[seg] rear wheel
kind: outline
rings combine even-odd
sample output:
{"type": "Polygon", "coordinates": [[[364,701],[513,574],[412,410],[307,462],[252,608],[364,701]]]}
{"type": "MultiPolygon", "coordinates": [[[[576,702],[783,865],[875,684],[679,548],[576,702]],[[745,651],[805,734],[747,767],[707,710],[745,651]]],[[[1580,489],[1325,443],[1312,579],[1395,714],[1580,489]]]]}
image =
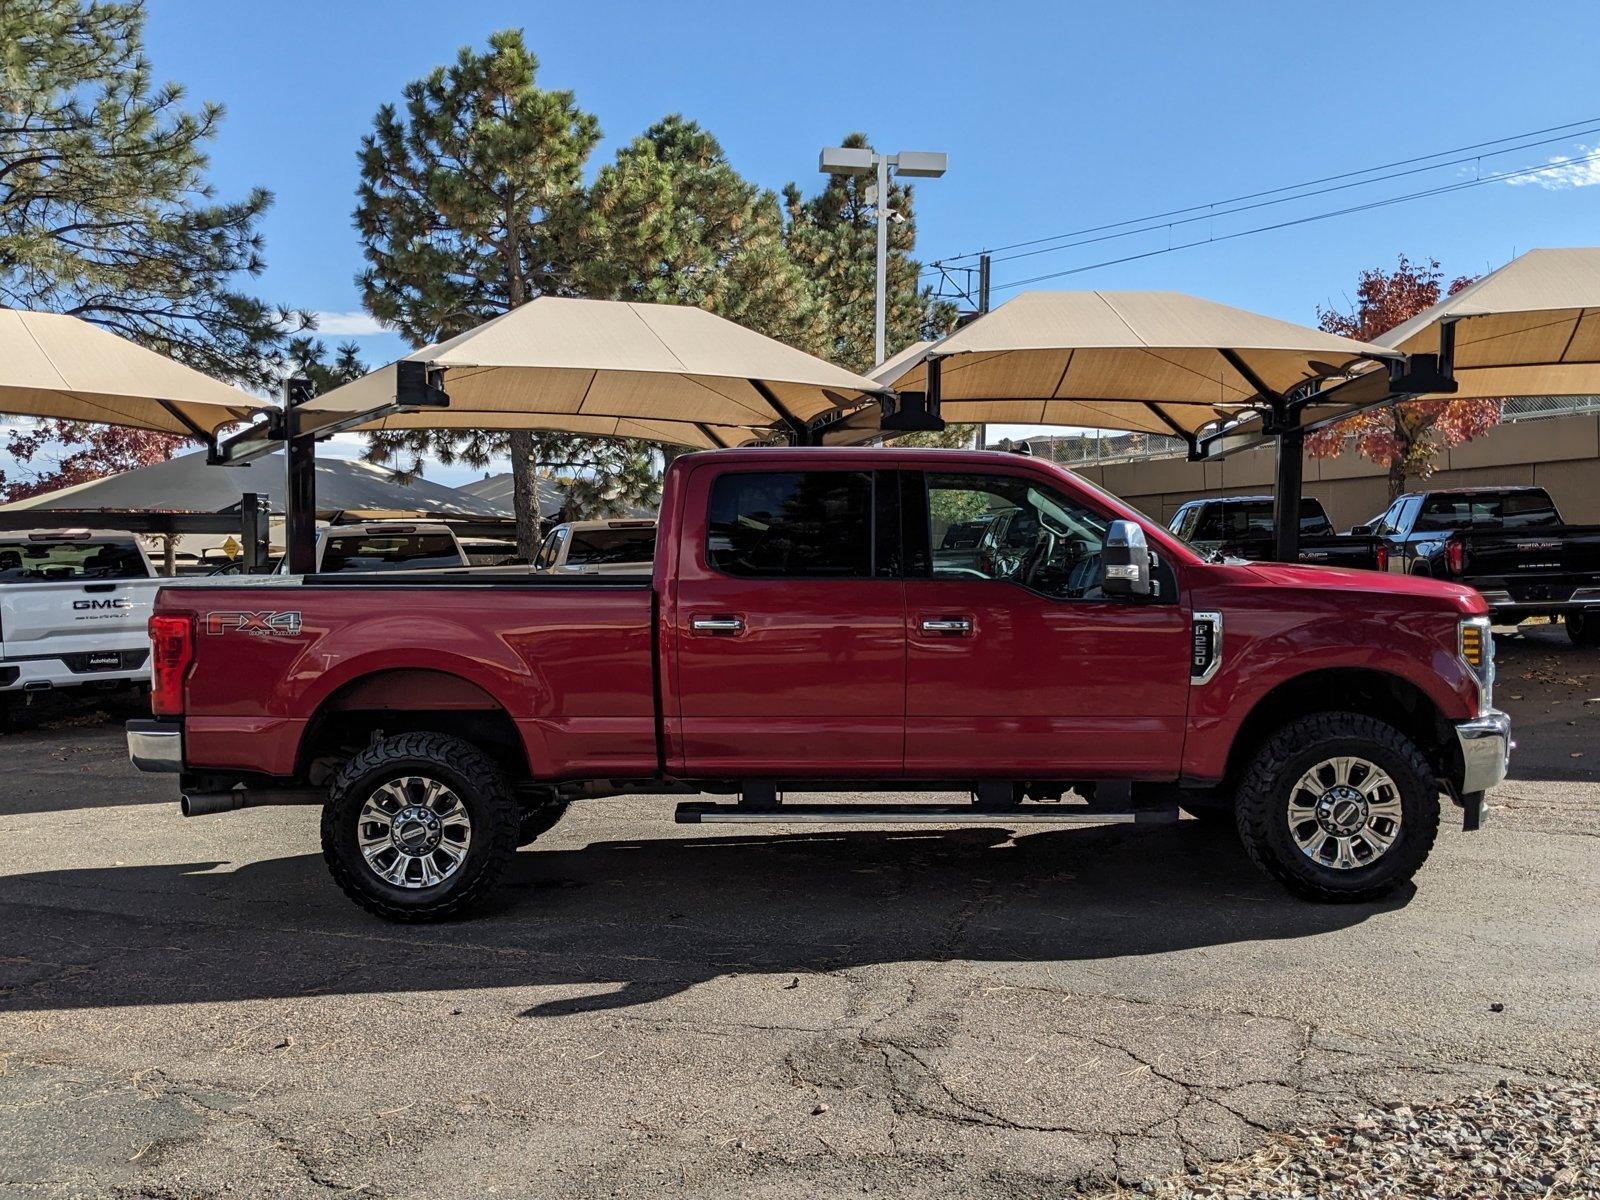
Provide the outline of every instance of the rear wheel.
{"type": "Polygon", "coordinates": [[[416,732],[380,739],[348,761],[334,780],[322,822],[323,855],[337,884],[358,904],[377,915],[396,921],[428,921],[459,915],[483,900],[492,890],[518,846],[519,811],[503,774],[481,750],[462,739],[438,733],[416,732]]]}
{"type": "Polygon", "coordinates": [[[1564,620],[1567,635],[1574,645],[1589,647],[1600,646],[1600,610],[1584,610],[1567,613],[1564,620]]]}
{"type": "Polygon", "coordinates": [[[1323,713],[1292,721],[1268,740],[1246,771],[1237,795],[1235,820],[1251,861],[1298,895],[1318,901],[1361,901],[1381,897],[1412,876],[1424,862],[1434,843],[1439,821],[1439,797],[1430,765],[1415,745],[1399,731],[1379,720],[1353,713],[1323,713]]]}

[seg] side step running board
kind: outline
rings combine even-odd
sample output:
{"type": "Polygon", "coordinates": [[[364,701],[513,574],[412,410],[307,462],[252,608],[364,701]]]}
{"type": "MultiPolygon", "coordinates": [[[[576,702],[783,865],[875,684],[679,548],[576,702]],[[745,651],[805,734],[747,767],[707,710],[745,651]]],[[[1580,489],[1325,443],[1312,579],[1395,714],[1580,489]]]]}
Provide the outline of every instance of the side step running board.
{"type": "Polygon", "coordinates": [[[913,804],[878,806],[843,804],[785,804],[770,806],[685,802],[676,806],[676,823],[724,822],[729,823],[916,823],[998,826],[1033,823],[1082,824],[1122,823],[1131,824],[1164,824],[1178,821],[1177,807],[1124,811],[1094,811],[1078,804],[1048,805],[1027,804],[1014,807],[987,809],[969,805],[913,804]]]}

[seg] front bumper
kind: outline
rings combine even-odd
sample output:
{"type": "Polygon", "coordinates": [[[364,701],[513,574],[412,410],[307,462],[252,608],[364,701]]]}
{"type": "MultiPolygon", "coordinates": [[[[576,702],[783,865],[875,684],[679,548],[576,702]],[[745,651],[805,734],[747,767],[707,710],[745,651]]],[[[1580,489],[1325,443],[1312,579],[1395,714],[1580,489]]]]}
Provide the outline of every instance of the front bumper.
{"type": "Polygon", "coordinates": [[[1459,787],[1463,795],[1482,793],[1499,784],[1506,776],[1512,746],[1510,717],[1502,711],[1492,709],[1476,719],[1458,723],[1455,727],[1463,763],[1463,773],[1459,787]]]}
{"type": "Polygon", "coordinates": [[[183,742],[181,725],[172,722],[149,719],[139,719],[126,722],[125,727],[129,759],[136,768],[144,772],[163,773],[181,773],[183,769],[183,742]]]}

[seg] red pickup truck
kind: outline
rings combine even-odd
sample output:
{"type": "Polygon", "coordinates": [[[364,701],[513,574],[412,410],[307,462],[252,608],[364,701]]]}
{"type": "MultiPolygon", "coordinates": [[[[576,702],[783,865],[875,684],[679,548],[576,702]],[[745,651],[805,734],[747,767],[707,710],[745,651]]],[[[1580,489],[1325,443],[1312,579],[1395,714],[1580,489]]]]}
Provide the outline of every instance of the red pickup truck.
{"type": "Polygon", "coordinates": [[[129,755],[141,769],[177,772],[187,815],[275,803],[321,804],[324,853],[336,881],[356,902],[389,919],[421,920],[459,913],[485,895],[517,849],[551,826],[572,799],[630,793],[704,793],[724,799],[680,802],[678,820],[985,822],[1177,820],[1179,811],[1233,820],[1254,862],[1296,892],[1317,900],[1370,899],[1410,877],[1429,854],[1446,794],[1476,828],[1485,791],[1505,776],[1510,722],[1492,706],[1493,658],[1484,601],[1475,591],[1443,582],[1326,568],[1215,561],[1072,473],[1040,460],[998,453],[853,448],[729,451],[680,457],[666,476],[657,553],[649,575],[560,577],[486,569],[310,576],[267,587],[161,591],[151,623],[154,719],[129,723],[129,755]],[[794,804],[796,793],[848,790],[970,792],[971,804],[794,804]],[[968,536],[988,522],[1004,522],[1003,540],[968,536]]]}

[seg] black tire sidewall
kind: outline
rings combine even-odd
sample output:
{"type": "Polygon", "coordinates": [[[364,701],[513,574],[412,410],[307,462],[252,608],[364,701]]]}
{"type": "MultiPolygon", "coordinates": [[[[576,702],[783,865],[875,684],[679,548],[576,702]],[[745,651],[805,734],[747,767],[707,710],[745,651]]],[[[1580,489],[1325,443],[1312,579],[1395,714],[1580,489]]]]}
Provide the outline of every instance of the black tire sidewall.
{"type": "Polygon", "coordinates": [[[456,743],[482,762],[467,761],[464,767],[437,754],[391,754],[363,770],[362,756],[353,759],[333,785],[330,802],[324,813],[324,848],[346,881],[362,894],[356,898],[374,911],[387,916],[413,912],[421,916],[449,911],[462,894],[479,890],[486,870],[493,866],[503,847],[496,843],[504,839],[507,813],[513,813],[511,829],[515,829],[514,805],[506,786],[487,759],[465,743],[456,743]],[[468,813],[472,834],[465,860],[445,881],[431,887],[408,889],[389,883],[375,873],[359,849],[357,834],[362,808],[370,795],[383,785],[412,774],[436,779],[453,790],[468,813]]]}
{"type": "Polygon", "coordinates": [[[1308,737],[1312,730],[1292,726],[1272,740],[1262,753],[1273,758],[1265,792],[1238,806],[1238,830],[1260,865],[1301,894],[1328,900],[1373,898],[1386,892],[1416,872],[1431,850],[1440,820],[1437,788],[1420,755],[1397,730],[1368,718],[1352,717],[1349,722],[1369,725],[1378,736],[1354,732],[1308,737]],[[1400,834],[1394,844],[1372,864],[1343,871],[1312,861],[1295,842],[1287,818],[1292,787],[1315,764],[1342,755],[1370,760],[1390,775],[1399,790],[1402,808],[1400,834]]]}

